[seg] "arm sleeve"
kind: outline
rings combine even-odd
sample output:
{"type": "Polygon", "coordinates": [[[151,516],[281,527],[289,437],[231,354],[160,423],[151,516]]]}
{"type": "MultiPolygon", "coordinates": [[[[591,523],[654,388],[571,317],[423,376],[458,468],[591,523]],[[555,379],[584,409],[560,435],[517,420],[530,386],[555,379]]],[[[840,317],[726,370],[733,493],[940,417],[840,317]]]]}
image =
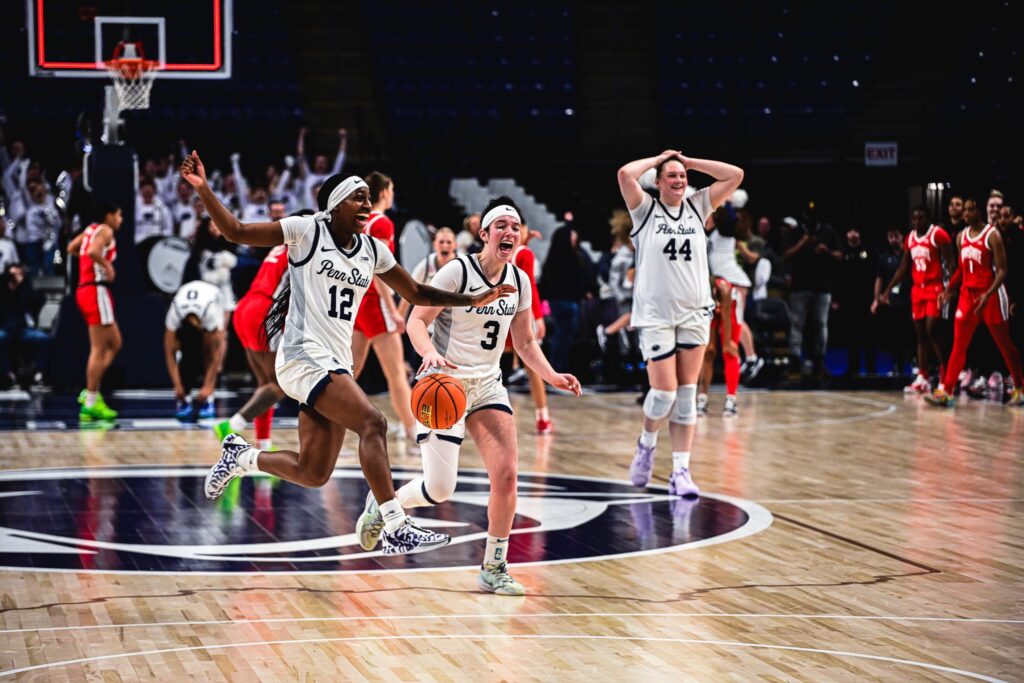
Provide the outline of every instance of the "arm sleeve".
{"type": "Polygon", "coordinates": [[[302,238],[307,232],[310,226],[309,218],[296,216],[294,217],[286,217],[280,221],[284,238],[284,243],[290,247],[298,247],[302,238]]]}
{"type": "Polygon", "coordinates": [[[374,270],[375,273],[380,273],[388,271],[397,265],[397,261],[392,253],[381,240],[371,236],[370,239],[373,240],[376,248],[377,261],[374,270]]]}

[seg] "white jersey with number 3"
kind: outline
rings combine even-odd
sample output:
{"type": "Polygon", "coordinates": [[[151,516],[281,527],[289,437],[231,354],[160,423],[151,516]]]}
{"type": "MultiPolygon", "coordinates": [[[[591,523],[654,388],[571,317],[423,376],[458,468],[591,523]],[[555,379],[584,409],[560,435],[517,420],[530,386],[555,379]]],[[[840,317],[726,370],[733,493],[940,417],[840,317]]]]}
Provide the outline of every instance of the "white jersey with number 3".
{"type": "Polygon", "coordinates": [[[636,272],[633,295],[632,323],[633,327],[651,327],[674,326],[684,321],[689,313],[696,309],[706,308],[714,305],[710,287],[707,240],[704,222],[712,210],[708,188],[703,188],[684,200],[681,207],[671,210],[645,192],[641,204],[630,212],[634,227],[631,236],[636,254],[636,272]]]}
{"type": "Polygon", "coordinates": [[[439,269],[430,284],[434,287],[448,291],[475,295],[501,284],[511,284],[519,290],[481,307],[455,307],[443,309],[434,321],[432,339],[437,352],[458,367],[444,372],[458,378],[482,377],[499,372],[501,358],[512,319],[516,314],[530,308],[532,293],[529,279],[523,271],[511,263],[506,265],[495,282],[486,280],[476,254],[457,257],[439,269]]]}

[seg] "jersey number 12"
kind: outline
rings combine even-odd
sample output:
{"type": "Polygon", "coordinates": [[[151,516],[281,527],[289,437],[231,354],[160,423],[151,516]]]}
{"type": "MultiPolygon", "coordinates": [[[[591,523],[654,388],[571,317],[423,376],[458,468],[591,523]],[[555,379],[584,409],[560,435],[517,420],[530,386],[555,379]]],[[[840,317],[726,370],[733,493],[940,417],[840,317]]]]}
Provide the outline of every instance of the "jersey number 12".
{"type": "Polygon", "coordinates": [[[339,298],[336,284],[330,287],[329,291],[331,299],[331,303],[328,315],[332,317],[347,321],[352,319],[351,307],[353,303],[354,291],[351,289],[342,289],[339,298]],[[340,297],[340,308],[338,300],[340,297]]]}

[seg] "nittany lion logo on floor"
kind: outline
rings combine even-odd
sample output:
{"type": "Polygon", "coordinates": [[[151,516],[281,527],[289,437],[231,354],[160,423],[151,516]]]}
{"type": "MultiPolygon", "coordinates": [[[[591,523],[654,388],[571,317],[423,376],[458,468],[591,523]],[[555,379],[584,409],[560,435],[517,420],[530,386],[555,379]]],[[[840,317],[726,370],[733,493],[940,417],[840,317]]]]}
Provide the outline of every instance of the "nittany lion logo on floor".
{"type": "MultiPolygon", "coordinates": [[[[0,567],[29,571],[322,573],[466,568],[477,566],[484,551],[487,522],[488,479],[483,471],[463,470],[454,496],[441,506],[410,511],[423,526],[452,534],[452,544],[439,550],[416,555],[384,557],[379,550],[363,552],[353,530],[368,488],[358,469],[339,469],[325,488],[307,489],[267,477],[252,476],[236,480],[216,503],[205,500],[203,493],[204,466],[16,470],[0,473],[0,567]]],[[[638,489],[623,482],[582,477],[523,473],[519,476],[518,507],[508,558],[512,564],[567,562],[611,558],[719,543],[754,534],[771,524],[771,514],[757,504],[709,494],[694,502],[669,495],[662,489],[638,489]]],[[[415,470],[395,469],[396,486],[419,474],[415,470]]]]}

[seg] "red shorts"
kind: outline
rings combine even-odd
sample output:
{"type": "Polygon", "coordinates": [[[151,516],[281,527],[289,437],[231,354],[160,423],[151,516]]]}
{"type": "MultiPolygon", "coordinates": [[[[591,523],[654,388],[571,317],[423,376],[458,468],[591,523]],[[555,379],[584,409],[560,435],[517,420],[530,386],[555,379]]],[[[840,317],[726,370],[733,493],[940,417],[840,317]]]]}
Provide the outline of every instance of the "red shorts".
{"type": "Polygon", "coordinates": [[[361,333],[369,340],[384,333],[393,332],[397,327],[396,322],[387,314],[382,301],[377,294],[363,297],[355,322],[355,330],[361,333]]]}
{"type": "Polygon", "coordinates": [[[267,352],[272,351],[266,343],[265,335],[261,334],[267,313],[273,304],[273,300],[259,294],[247,295],[238,302],[232,317],[234,328],[243,348],[254,351],[267,352]]]}
{"type": "Polygon", "coordinates": [[[945,287],[940,283],[932,283],[934,284],[917,285],[913,285],[911,291],[912,319],[916,321],[927,318],[939,318],[943,317],[941,308],[938,303],[938,297],[945,287]]]}
{"type": "Polygon", "coordinates": [[[115,323],[113,298],[109,291],[108,287],[100,285],[86,285],[77,287],[76,294],[76,301],[79,309],[87,325],[109,325],[115,323]]]}
{"type": "MultiPolygon", "coordinates": [[[[1009,299],[1004,286],[1001,286],[988,300],[982,312],[982,319],[986,325],[991,326],[1003,324],[1009,321],[1009,299]]],[[[985,290],[978,289],[960,288],[959,301],[956,313],[956,321],[975,315],[973,311],[979,299],[985,290]]]]}

